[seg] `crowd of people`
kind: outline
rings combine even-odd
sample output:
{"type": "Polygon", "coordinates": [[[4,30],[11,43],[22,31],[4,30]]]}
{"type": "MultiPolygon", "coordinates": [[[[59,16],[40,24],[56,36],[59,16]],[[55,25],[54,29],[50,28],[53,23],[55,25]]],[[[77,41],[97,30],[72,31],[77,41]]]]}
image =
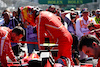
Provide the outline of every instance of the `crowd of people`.
{"type": "MultiPolygon", "coordinates": [[[[17,11],[14,10],[13,12],[7,11],[9,10],[4,10],[1,17],[4,19],[0,20],[0,37],[1,41],[0,48],[0,60],[3,66],[6,67],[7,65],[6,54],[7,55],[14,61],[17,61],[13,55],[18,56],[21,50],[19,45],[25,46],[24,45],[22,42],[21,44],[12,42],[13,41],[17,41],[19,40],[31,42],[38,42],[38,44],[28,44],[27,42],[28,55],[32,54],[33,50],[45,50],[45,48],[39,45],[45,43],[46,38],[49,38],[50,41],[48,42],[58,44],[58,48],[55,49],[58,49],[58,56],[54,59],[56,60],[62,56],[69,58],[71,60],[71,64],[74,65],[79,65],[79,62],[84,62],[81,60],[83,60],[89,57],[99,58],[99,39],[100,34],[99,30],[100,26],[100,9],[94,10],[93,9],[91,17],[90,15],[90,11],[86,8],[81,9],[83,10],[79,10],[80,12],[80,14],[72,8],[70,11],[64,11],[63,9],[59,8],[57,9],[54,5],[50,5],[46,10],[43,10],[39,8],[30,6],[20,7],[19,7],[17,11]],[[12,29],[12,33],[11,31],[12,29]],[[6,61],[4,61],[5,59],[6,61]],[[9,50],[11,51],[8,51],[9,50]]],[[[99,67],[99,63],[100,61],[98,61],[98,65],[99,67]]]]}

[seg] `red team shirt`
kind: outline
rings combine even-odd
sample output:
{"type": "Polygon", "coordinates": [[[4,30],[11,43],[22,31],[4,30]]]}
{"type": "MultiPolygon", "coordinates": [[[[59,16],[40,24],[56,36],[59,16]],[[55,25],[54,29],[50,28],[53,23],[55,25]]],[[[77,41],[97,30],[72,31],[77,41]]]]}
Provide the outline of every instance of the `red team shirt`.
{"type": "Polygon", "coordinates": [[[13,52],[11,48],[10,35],[11,29],[10,29],[6,27],[0,27],[0,59],[1,63],[3,66],[4,67],[8,66],[7,65],[7,61],[6,56],[10,56],[9,57],[12,61],[16,61],[15,57],[14,56],[13,52]]]}
{"type": "MultiPolygon", "coordinates": [[[[37,32],[38,36],[38,43],[39,44],[43,44],[45,40],[45,34],[44,33],[46,32],[51,36],[53,40],[56,40],[54,42],[57,44],[59,44],[58,49],[59,49],[58,54],[58,59],[60,56],[64,56],[70,58],[71,61],[72,54],[71,50],[71,46],[73,41],[71,34],[69,32],[63,25],[57,16],[50,12],[46,11],[41,11],[39,15],[39,16],[36,17],[35,22],[37,26],[37,30],[38,34],[37,32]]],[[[38,45],[39,47],[39,49],[43,49],[42,48],[38,45]]]]}

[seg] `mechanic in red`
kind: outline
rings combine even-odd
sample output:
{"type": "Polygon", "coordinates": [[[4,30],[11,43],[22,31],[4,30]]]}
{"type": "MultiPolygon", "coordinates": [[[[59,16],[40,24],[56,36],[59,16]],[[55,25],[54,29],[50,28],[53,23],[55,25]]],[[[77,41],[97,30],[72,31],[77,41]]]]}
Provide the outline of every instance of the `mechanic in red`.
{"type": "Polygon", "coordinates": [[[29,24],[34,25],[34,24],[37,25],[37,29],[38,39],[38,43],[39,49],[42,49],[42,47],[40,47],[40,44],[43,44],[45,41],[45,32],[46,32],[52,36],[52,39],[56,40],[54,41],[57,45],[58,43],[58,51],[59,49],[58,54],[58,58],[60,58],[62,56],[66,57],[70,59],[72,61],[71,57],[72,59],[72,55],[71,48],[72,50],[71,46],[73,42],[72,36],[71,35],[68,31],[63,25],[61,22],[61,21],[57,16],[50,12],[46,11],[40,11],[39,13],[39,7],[38,10],[32,10],[34,11],[33,14],[34,18],[34,22],[32,23],[29,22],[29,24]]]}
{"type": "Polygon", "coordinates": [[[11,46],[11,41],[17,41],[22,38],[25,34],[25,32],[23,28],[19,26],[17,26],[13,29],[11,29],[7,27],[0,27],[0,60],[3,67],[7,67],[7,61],[6,56],[10,56],[8,57],[14,62],[18,61],[16,60],[13,52],[11,46]]]}

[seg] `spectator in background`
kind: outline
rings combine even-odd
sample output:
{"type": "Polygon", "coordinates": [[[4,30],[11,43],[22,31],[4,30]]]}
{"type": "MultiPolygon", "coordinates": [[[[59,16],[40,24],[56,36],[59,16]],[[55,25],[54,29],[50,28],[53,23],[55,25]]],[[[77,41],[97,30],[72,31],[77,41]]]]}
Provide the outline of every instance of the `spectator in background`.
{"type": "Polygon", "coordinates": [[[75,36],[76,34],[76,15],[78,15],[74,12],[75,13],[70,13],[70,19],[71,19],[69,24],[67,21],[68,26],[68,30],[69,32],[74,34],[75,36]]]}
{"type": "Polygon", "coordinates": [[[95,20],[94,19],[89,17],[89,11],[88,10],[84,10],[82,13],[83,16],[82,17],[77,19],[76,22],[76,34],[78,37],[79,40],[82,36],[89,34],[90,31],[89,30],[87,26],[88,24],[92,22],[92,23],[96,24],[95,20]]]}
{"type": "Polygon", "coordinates": [[[61,18],[62,16],[63,20],[65,19],[66,15],[72,12],[74,12],[74,10],[70,11],[65,11],[61,13],[61,18]]]}
{"type": "Polygon", "coordinates": [[[9,29],[13,29],[16,25],[17,26],[19,22],[14,19],[10,17],[10,13],[8,12],[4,12],[3,19],[4,17],[4,24],[1,26],[5,26],[11,28],[9,29]]]}
{"type": "Polygon", "coordinates": [[[77,12],[69,12],[70,13],[66,12],[62,14],[67,14],[67,16],[63,16],[64,20],[67,23],[67,28],[68,28],[68,30],[70,33],[73,33],[74,35],[76,35],[76,19],[78,18],[78,13],[77,12]],[[68,13],[68,14],[67,13],[68,13]],[[65,18],[64,17],[65,17],[65,18]]]}
{"type": "Polygon", "coordinates": [[[92,16],[90,17],[94,18],[96,15],[96,13],[94,9],[92,12],[92,16]]]}
{"type": "MultiPolygon", "coordinates": [[[[94,19],[89,17],[89,11],[88,10],[84,10],[82,13],[82,17],[77,19],[76,22],[76,34],[78,37],[78,39],[79,41],[81,37],[90,33],[90,31],[87,26],[89,23],[93,23],[96,24],[95,20],[94,19]]],[[[81,51],[79,51],[80,56],[79,60],[82,60],[87,58],[87,55],[85,54],[81,51]]]]}
{"type": "MultiPolygon", "coordinates": [[[[76,15],[74,23],[78,17],[79,19],[78,12],[75,12],[75,11],[74,8],[71,8],[70,11],[66,11],[61,13],[61,16],[64,21],[65,26],[67,29],[70,23],[71,19],[71,17],[73,15],[70,15],[75,13],[76,15]]],[[[74,25],[75,27],[75,24],[74,25]]],[[[72,28],[72,30],[73,30],[73,29],[72,28]]]]}
{"type": "Polygon", "coordinates": [[[49,11],[55,14],[56,16],[57,11],[55,6],[54,5],[50,5],[46,10],[47,11],[49,11]]]}
{"type": "Polygon", "coordinates": [[[66,28],[67,29],[68,29],[68,25],[67,22],[69,22],[67,16],[66,18],[67,13],[69,17],[70,15],[69,16],[70,12],[63,12],[62,11],[61,16],[64,21],[64,25],[66,28]]]}
{"type": "Polygon", "coordinates": [[[15,10],[11,13],[13,14],[13,19],[14,19],[18,22],[19,22],[18,13],[19,12],[15,10]]]}
{"type": "Polygon", "coordinates": [[[74,8],[71,8],[70,11],[75,11],[74,8]]]}
{"type": "Polygon", "coordinates": [[[2,18],[0,21],[0,26],[4,24],[4,22],[5,22],[3,17],[5,12],[11,13],[10,12],[10,11],[6,9],[6,11],[5,9],[2,13],[1,19],[2,18]]]}
{"type": "Polygon", "coordinates": [[[80,17],[84,16],[82,15],[83,11],[88,10],[88,8],[83,8],[80,13],[80,14],[79,18],[80,17]]]}
{"type": "Polygon", "coordinates": [[[3,17],[5,12],[11,13],[10,12],[10,11],[6,9],[6,11],[5,9],[2,13],[2,17],[3,17]]]}
{"type": "Polygon", "coordinates": [[[94,18],[97,24],[100,23],[100,9],[97,9],[96,12],[96,16],[94,18]]]}

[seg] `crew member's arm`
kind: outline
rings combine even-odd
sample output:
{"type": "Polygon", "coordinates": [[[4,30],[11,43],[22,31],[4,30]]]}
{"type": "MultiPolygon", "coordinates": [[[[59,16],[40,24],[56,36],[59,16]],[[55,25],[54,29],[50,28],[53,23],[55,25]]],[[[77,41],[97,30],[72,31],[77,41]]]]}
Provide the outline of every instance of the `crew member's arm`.
{"type": "Polygon", "coordinates": [[[6,47],[5,45],[6,53],[13,62],[14,62],[18,61],[16,60],[13,52],[11,47],[11,43],[8,38],[7,40],[6,38],[5,43],[6,47]]]}

